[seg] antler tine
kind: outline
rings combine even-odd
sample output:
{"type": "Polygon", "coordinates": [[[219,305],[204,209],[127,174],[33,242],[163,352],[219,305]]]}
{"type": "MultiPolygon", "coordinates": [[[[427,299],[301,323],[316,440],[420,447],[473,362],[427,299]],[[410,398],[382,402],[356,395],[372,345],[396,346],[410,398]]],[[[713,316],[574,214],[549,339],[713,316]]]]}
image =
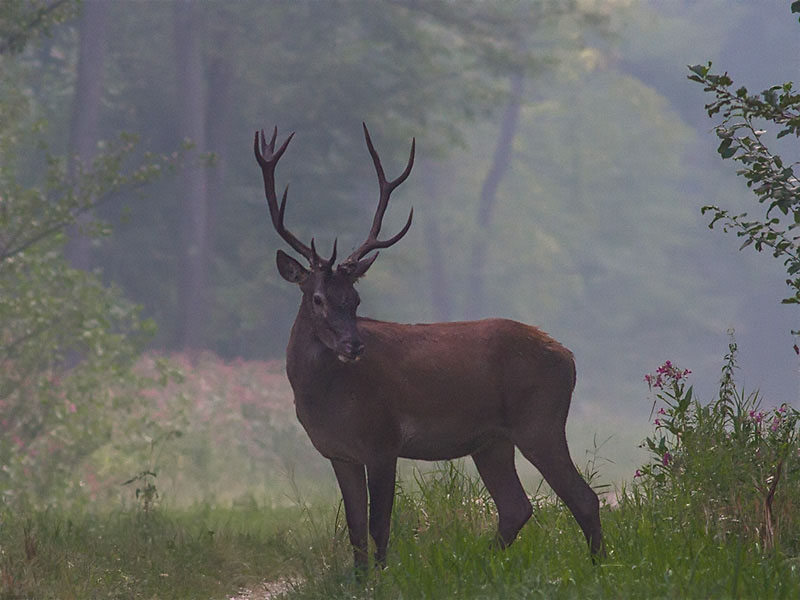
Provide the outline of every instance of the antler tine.
{"type": "Polygon", "coordinates": [[[332,268],[337,256],[337,246],[338,238],[335,238],[331,256],[327,260],[322,258],[316,251],[315,240],[313,237],[311,243],[311,248],[313,259],[311,264],[319,269],[329,268],[328,269],[332,268]]]}
{"type": "Polygon", "coordinates": [[[366,124],[362,122],[366,143],[374,164],[378,179],[380,192],[378,205],[367,240],[355,251],[344,262],[354,262],[359,260],[372,250],[387,248],[401,239],[410,228],[413,216],[413,207],[405,225],[398,234],[386,240],[378,240],[377,238],[380,232],[384,215],[387,208],[391,193],[408,178],[413,166],[415,153],[415,138],[413,138],[408,162],[404,170],[395,180],[387,181],[381,161],[372,141],[366,124]]]}
{"type": "Polygon", "coordinates": [[[277,233],[296,251],[307,259],[313,266],[315,253],[290,232],[284,225],[284,218],[289,185],[285,189],[279,205],[275,191],[275,178],[274,174],[277,163],[287,148],[294,135],[293,131],[275,152],[275,144],[277,137],[277,127],[275,127],[269,143],[267,143],[263,129],[255,132],[254,151],[256,159],[261,168],[263,177],[265,194],[272,222],[277,233]]]}
{"type": "Polygon", "coordinates": [[[337,246],[338,238],[335,238],[334,241],[333,248],[331,256],[327,261],[328,265],[332,267],[336,259],[337,255],[337,246]]]}

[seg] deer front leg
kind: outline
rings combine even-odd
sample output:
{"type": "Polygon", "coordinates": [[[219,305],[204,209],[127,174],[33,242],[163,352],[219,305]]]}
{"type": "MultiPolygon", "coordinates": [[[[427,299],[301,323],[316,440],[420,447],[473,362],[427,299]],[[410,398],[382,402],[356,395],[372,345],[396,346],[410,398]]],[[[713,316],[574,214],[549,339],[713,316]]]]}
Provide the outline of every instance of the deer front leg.
{"type": "Polygon", "coordinates": [[[390,528],[391,515],[395,490],[396,458],[392,458],[385,461],[367,466],[370,507],[369,516],[369,529],[376,546],[375,556],[376,566],[385,567],[390,528]]]}
{"type": "Polygon", "coordinates": [[[365,571],[368,562],[367,545],[367,500],[365,470],[364,465],[337,460],[331,460],[332,465],[341,491],[344,503],[346,520],[348,527],[350,541],[354,552],[354,563],[357,575],[365,571]]]}

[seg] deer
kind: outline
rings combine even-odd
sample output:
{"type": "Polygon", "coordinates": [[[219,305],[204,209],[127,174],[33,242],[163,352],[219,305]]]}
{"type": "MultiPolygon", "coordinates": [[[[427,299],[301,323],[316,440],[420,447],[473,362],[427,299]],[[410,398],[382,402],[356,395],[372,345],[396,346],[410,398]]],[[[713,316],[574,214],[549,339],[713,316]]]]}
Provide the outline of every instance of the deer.
{"type": "Polygon", "coordinates": [[[503,549],[511,544],[533,511],[515,468],[515,447],[536,467],[551,488],[570,510],[586,538],[593,561],[604,554],[598,497],[581,475],[569,455],[565,427],[576,379],[574,354],[540,329],[515,321],[496,318],[472,321],[421,324],[401,324],[356,316],[360,300],[354,284],[371,268],[381,250],[397,244],[411,228],[413,207],[404,226],[392,237],[379,239],[391,193],[408,178],[414,163],[415,137],[405,169],[395,180],[388,180],[365,123],[361,125],[379,183],[379,202],[366,240],[338,265],[336,239],[329,259],[318,255],[313,237],[307,246],[286,228],[284,222],[288,184],[279,203],[275,190],[275,168],[294,136],[292,132],[276,151],[277,126],[268,143],[263,130],[255,132],[254,153],[263,175],[264,190],[273,227],[289,247],[309,262],[307,267],[279,248],[275,259],[280,277],[299,286],[302,296],[286,349],[286,372],[293,392],[296,414],[316,450],[331,462],[342,497],[357,576],[369,566],[368,535],[374,540],[374,565],[385,568],[398,458],[441,461],[470,456],[498,512],[496,543],[503,549]]]}

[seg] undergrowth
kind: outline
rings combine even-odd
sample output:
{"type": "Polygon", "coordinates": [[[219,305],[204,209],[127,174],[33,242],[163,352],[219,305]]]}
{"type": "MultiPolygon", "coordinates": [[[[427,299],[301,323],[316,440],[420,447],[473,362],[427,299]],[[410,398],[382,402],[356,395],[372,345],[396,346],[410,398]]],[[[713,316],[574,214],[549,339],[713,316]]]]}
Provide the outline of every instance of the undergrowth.
{"type": "MultiPolygon", "coordinates": [[[[464,460],[436,465],[432,470],[404,469],[397,483],[387,569],[371,571],[363,582],[355,579],[342,503],[305,499],[296,487],[291,505],[246,501],[221,509],[207,502],[180,509],[154,500],[157,481],[148,471],[134,481],[140,499],[117,512],[91,512],[83,508],[20,509],[0,508],[0,599],[78,598],[229,598],[241,587],[256,591],[268,581],[284,581],[284,597],[297,599],[540,598],[800,598],[800,455],[800,413],[788,404],[766,410],[758,393],[745,394],[735,383],[737,345],[731,341],[716,399],[700,403],[688,381],[691,372],[668,362],[647,378],[653,404],[653,430],[643,443],[650,457],[612,499],[605,495],[601,516],[609,556],[593,565],[584,538],[571,513],[544,486],[529,490],[535,514],[511,547],[500,551],[495,542],[497,509],[480,481],[464,460]]],[[[597,462],[592,458],[583,473],[596,488],[597,462]]]]}

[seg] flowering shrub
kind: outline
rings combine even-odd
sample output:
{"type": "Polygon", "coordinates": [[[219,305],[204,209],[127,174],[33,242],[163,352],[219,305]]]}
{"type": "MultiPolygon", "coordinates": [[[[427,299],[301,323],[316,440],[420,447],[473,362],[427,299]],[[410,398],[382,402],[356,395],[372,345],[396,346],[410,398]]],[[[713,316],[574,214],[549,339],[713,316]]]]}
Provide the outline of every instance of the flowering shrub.
{"type": "Polygon", "coordinates": [[[718,398],[705,406],[694,398],[692,387],[686,384],[691,371],[679,368],[669,361],[644,378],[655,397],[652,411],[654,431],[642,444],[651,452],[651,460],[636,471],[634,479],[661,498],[685,501],[690,508],[701,512],[709,527],[718,534],[741,533],[752,536],[765,549],[775,548],[777,534],[781,529],[798,527],[793,515],[797,509],[800,490],[800,412],[787,404],[770,410],[762,410],[758,393],[744,395],[736,386],[733,377],[736,366],[736,344],[732,340],[723,369],[718,398]]]}

